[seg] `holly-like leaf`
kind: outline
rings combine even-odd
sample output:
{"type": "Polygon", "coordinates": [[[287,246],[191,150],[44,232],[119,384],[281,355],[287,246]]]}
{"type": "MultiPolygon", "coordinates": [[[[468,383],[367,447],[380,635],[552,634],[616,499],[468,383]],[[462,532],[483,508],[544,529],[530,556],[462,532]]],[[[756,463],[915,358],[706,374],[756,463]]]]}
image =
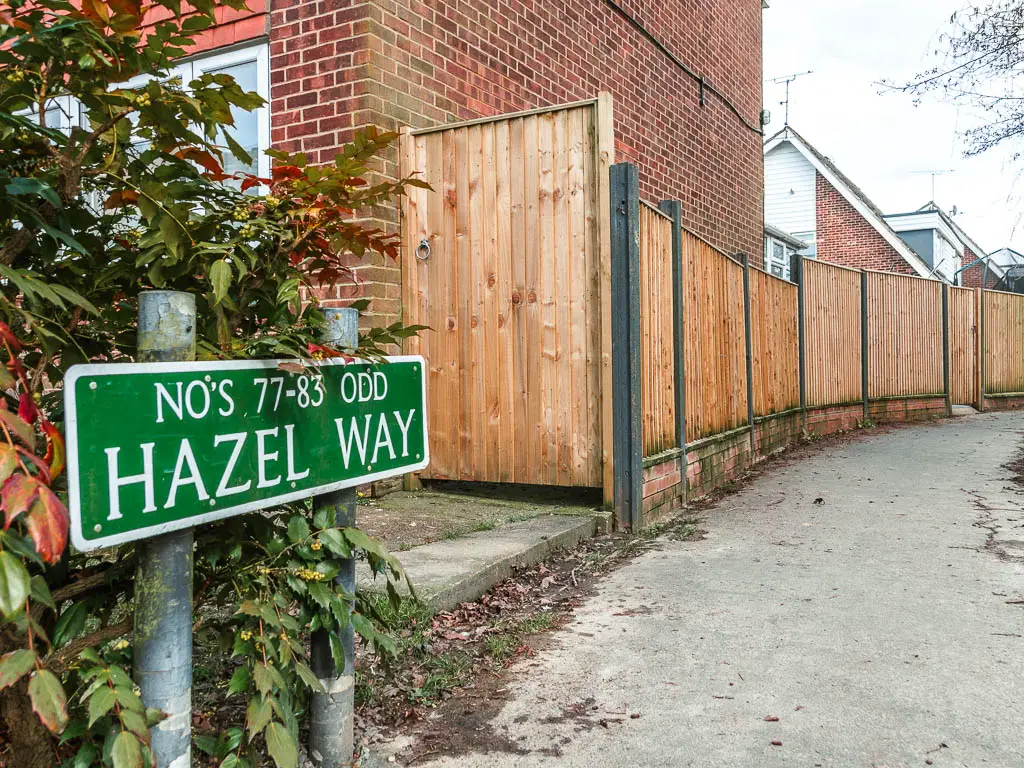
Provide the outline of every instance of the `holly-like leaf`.
{"type": "Polygon", "coordinates": [[[33,650],[25,649],[19,649],[0,657],[0,691],[16,683],[34,667],[37,656],[33,650]]]}
{"type": "Polygon", "coordinates": [[[39,498],[31,507],[26,518],[26,525],[35,545],[36,550],[46,563],[55,564],[60,560],[67,543],[69,520],[67,509],[57,496],[47,487],[40,484],[38,488],[39,498]]]}
{"type": "Polygon", "coordinates": [[[141,746],[138,738],[133,733],[126,731],[121,731],[114,740],[111,750],[111,760],[114,768],[143,768],[143,762],[141,746]]]}
{"type": "Polygon", "coordinates": [[[10,616],[23,608],[30,591],[30,577],[21,560],[11,553],[5,550],[0,552],[0,613],[6,616],[10,616]]]}
{"type": "Polygon", "coordinates": [[[283,725],[275,721],[270,723],[267,727],[265,737],[268,751],[278,768],[297,768],[298,762],[298,753],[294,735],[283,725]]]}
{"type": "Polygon", "coordinates": [[[47,729],[55,734],[59,734],[63,731],[67,724],[68,717],[66,696],[60,680],[49,670],[43,669],[33,672],[29,682],[28,691],[33,710],[47,729]]]}

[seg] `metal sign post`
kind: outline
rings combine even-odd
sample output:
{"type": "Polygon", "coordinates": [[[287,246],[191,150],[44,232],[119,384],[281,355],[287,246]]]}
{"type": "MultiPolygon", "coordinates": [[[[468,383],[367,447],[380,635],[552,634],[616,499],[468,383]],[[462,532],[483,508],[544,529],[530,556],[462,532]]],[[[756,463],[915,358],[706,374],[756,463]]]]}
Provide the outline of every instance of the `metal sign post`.
{"type": "MultiPolygon", "coordinates": [[[[193,531],[186,529],[149,539],[140,546],[135,586],[134,641],[134,670],[145,706],[161,710],[168,716],[152,729],[151,746],[157,765],[173,768],[190,768],[191,759],[192,598],[193,570],[193,531]]],[[[152,291],[140,293],[138,315],[138,356],[142,362],[186,362],[194,359],[196,307],[194,295],[168,291],[152,291]]]]}
{"type": "MultiPolygon", "coordinates": [[[[355,683],[354,660],[354,631],[351,622],[342,632],[339,638],[344,654],[344,669],[337,670],[331,651],[329,637],[324,629],[314,633],[311,643],[311,666],[327,693],[314,693],[310,715],[310,750],[313,757],[323,768],[340,768],[352,765],[354,749],[354,697],[355,683]]],[[[332,309],[324,309],[328,325],[324,340],[326,344],[338,349],[355,349],[358,345],[358,311],[351,309],[332,309]]],[[[353,487],[314,497],[316,508],[334,507],[336,525],[348,527],[356,525],[356,492],[353,487]]],[[[355,559],[349,558],[341,562],[337,582],[347,593],[355,594],[355,559]]]]}
{"type": "MultiPolygon", "coordinates": [[[[135,668],[145,704],[169,715],[153,731],[152,748],[160,768],[189,768],[191,737],[192,595],[193,526],[315,496],[317,505],[335,507],[338,526],[355,525],[355,486],[423,469],[429,464],[426,416],[425,366],[422,356],[397,356],[378,363],[333,359],[300,365],[294,360],[195,361],[195,296],[176,292],[152,291],[139,296],[139,363],[72,366],[64,381],[71,539],[83,551],[141,540],[135,599],[135,668]]],[[[322,765],[334,768],[351,764],[354,687],[353,634],[351,626],[340,636],[345,658],[344,670],[335,670],[328,637],[313,638],[313,664],[328,693],[314,697],[310,741],[322,765]]],[[[348,350],[357,346],[358,313],[353,310],[328,310],[328,343],[348,350]]],[[[355,589],[355,563],[343,560],[337,582],[351,595],[355,589]]]]}

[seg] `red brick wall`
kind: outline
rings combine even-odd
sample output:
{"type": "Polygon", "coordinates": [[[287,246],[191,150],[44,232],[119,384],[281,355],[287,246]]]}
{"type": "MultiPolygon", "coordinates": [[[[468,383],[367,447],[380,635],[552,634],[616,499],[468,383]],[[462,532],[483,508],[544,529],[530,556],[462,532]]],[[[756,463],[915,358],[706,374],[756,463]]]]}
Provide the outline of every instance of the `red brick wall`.
{"type": "MultiPolygon", "coordinates": [[[[986,273],[984,262],[980,261],[978,255],[973,252],[969,247],[965,245],[965,251],[963,261],[963,266],[966,267],[970,264],[978,262],[976,266],[966,269],[961,273],[960,284],[967,287],[981,287],[983,280],[985,280],[986,273]]],[[[990,269],[987,275],[986,288],[990,289],[995,288],[999,281],[998,276],[990,269]]]]}
{"type": "MultiPolygon", "coordinates": [[[[196,45],[190,49],[189,53],[201,53],[268,35],[270,18],[267,5],[271,0],[248,0],[246,10],[238,10],[223,6],[214,9],[217,25],[196,35],[196,45]]],[[[144,31],[171,16],[171,11],[160,6],[152,6],[146,13],[143,26],[144,31]]],[[[190,7],[183,3],[184,9],[190,7]]]]}
{"type": "MultiPolygon", "coordinates": [[[[357,127],[373,123],[393,131],[406,124],[417,127],[593,98],[603,89],[613,93],[618,160],[632,159],[640,166],[642,195],[653,202],[667,197],[682,200],[684,224],[727,252],[747,251],[760,264],[763,245],[763,168],[761,136],[742,125],[721,99],[708,92],[702,108],[699,87],[603,0],[375,0],[355,6],[354,0],[273,0],[271,34],[273,142],[278,147],[309,152],[315,161],[326,162],[357,127]]],[[[625,0],[622,5],[692,69],[725,94],[748,121],[756,125],[761,107],[761,3],[757,0],[625,0]]],[[[382,296],[383,286],[399,282],[397,264],[372,263],[368,294],[382,296]]],[[[397,175],[397,158],[393,152],[379,169],[389,177],[397,175]]],[[[387,316],[397,309],[397,296],[373,308],[387,316]]],[[[384,210],[373,217],[394,227],[398,213],[384,210]]]]}
{"type": "Polygon", "coordinates": [[[817,258],[852,268],[862,268],[913,275],[918,274],[906,261],[840,193],[831,183],[818,172],[816,186],[817,258]]]}

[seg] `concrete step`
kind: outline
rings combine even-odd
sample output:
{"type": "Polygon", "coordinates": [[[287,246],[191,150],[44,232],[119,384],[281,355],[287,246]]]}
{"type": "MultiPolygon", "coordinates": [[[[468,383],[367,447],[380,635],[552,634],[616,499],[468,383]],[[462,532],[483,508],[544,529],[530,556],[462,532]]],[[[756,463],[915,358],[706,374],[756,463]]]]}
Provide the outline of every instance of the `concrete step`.
{"type": "Polygon", "coordinates": [[[952,405],[952,416],[956,417],[975,415],[979,412],[973,407],[969,405],[952,405]]]}
{"type": "MultiPolygon", "coordinates": [[[[598,517],[550,515],[415,547],[407,551],[395,553],[412,582],[419,598],[437,611],[450,610],[460,603],[476,600],[497,584],[511,576],[516,568],[528,567],[540,563],[552,550],[573,546],[596,534],[598,517]]],[[[357,571],[357,587],[364,591],[385,591],[385,582],[381,579],[373,580],[368,567],[361,562],[357,571]]]]}

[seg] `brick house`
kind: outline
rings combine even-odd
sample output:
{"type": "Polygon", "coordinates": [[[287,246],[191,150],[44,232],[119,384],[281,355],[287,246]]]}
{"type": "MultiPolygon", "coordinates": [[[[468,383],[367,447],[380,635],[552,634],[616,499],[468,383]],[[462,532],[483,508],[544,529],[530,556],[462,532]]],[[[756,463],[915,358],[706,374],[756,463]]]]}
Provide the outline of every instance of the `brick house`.
{"type": "Polygon", "coordinates": [[[765,223],[808,243],[804,255],[850,267],[894,272],[925,277],[934,275],[942,279],[952,279],[955,269],[948,263],[935,269],[904,240],[877,206],[830,160],[789,126],[765,141],[764,150],[765,180],[765,223]]]}
{"type": "MultiPolygon", "coordinates": [[[[204,71],[224,69],[268,99],[268,107],[242,120],[236,138],[259,152],[271,146],[307,153],[313,162],[327,162],[358,128],[369,125],[397,131],[404,126],[418,128],[593,98],[602,90],[613,94],[617,161],[633,160],[640,166],[642,195],[648,200],[681,199],[684,225],[726,252],[749,252],[758,263],[762,252],[763,166],[761,159],[761,0],[671,0],[666,4],[651,0],[557,0],[548,4],[510,0],[250,0],[248,13],[223,9],[223,23],[204,35],[196,52],[181,64],[204,71]]],[[[374,299],[366,322],[389,321],[401,316],[400,265],[380,258],[359,268],[363,294],[374,299]]],[[[398,224],[398,207],[372,211],[371,218],[392,231],[398,224]]],[[[392,179],[399,173],[397,149],[386,156],[378,170],[392,179]]]]}

